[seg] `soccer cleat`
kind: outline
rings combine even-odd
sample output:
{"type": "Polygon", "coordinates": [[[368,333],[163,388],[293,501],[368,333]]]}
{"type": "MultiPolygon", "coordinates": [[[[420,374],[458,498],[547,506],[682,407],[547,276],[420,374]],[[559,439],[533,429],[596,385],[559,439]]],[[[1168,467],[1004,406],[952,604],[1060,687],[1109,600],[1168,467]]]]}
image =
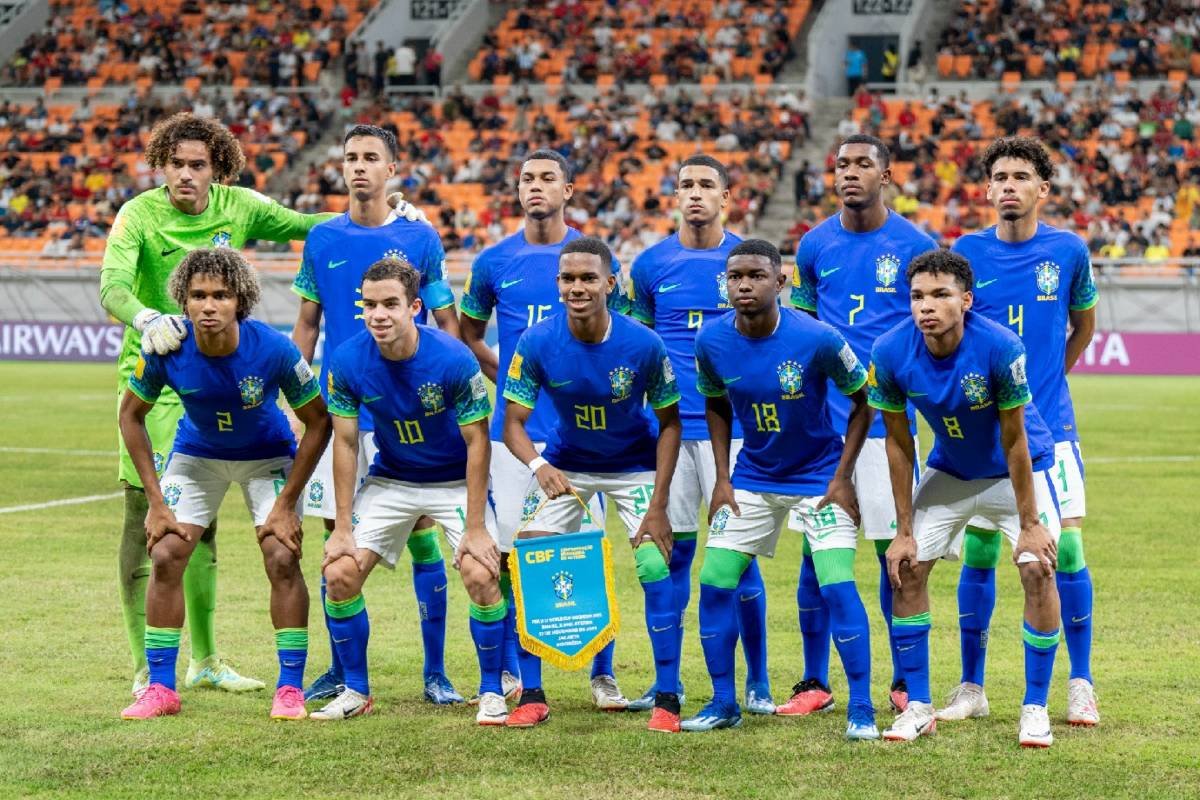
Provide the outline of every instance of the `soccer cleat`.
{"type": "Polygon", "coordinates": [[[944,721],[956,721],[971,718],[988,716],[990,711],[988,702],[982,686],[968,682],[963,682],[950,693],[945,707],[936,712],[937,719],[944,721]]]}
{"type": "Polygon", "coordinates": [[[335,697],[343,691],[344,687],[341,676],[336,675],[332,668],[314,680],[304,692],[304,701],[311,701],[329,699],[335,697]]]}
{"type": "Polygon", "coordinates": [[[777,707],[775,714],[786,716],[804,716],[814,713],[830,711],[834,709],[835,705],[830,689],[815,679],[807,679],[793,686],[793,695],[786,704],[777,707]]]}
{"type": "Polygon", "coordinates": [[[742,722],[740,710],[736,703],[721,704],[711,701],[694,716],[681,722],[680,727],[682,731],[693,732],[706,732],[718,729],[739,727],[742,722]]]}
{"type": "Polygon", "coordinates": [[[173,690],[159,683],[154,683],[145,688],[135,702],[121,712],[122,719],[131,720],[148,719],[156,717],[174,715],[180,713],[181,705],[179,695],[173,690]]]}
{"type": "Polygon", "coordinates": [[[1086,678],[1074,678],[1068,682],[1068,707],[1067,720],[1070,725],[1075,726],[1092,727],[1098,725],[1100,719],[1097,704],[1097,699],[1092,685],[1086,678]]]}
{"type": "Polygon", "coordinates": [[[591,678],[591,690],[593,702],[597,708],[607,711],[625,711],[629,705],[628,699],[624,697],[612,675],[599,675],[591,678]]]}
{"type": "MultiPolygon", "coordinates": [[[[627,702],[626,711],[644,711],[653,709],[656,692],[656,687],[651,685],[642,696],[634,700],[627,702]]],[[[686,696],[684,690],[683,682],[679,680],[679,688],[678,699],[681,706],[686,704],[686,696]]]]}
{"type": "Polygon", "coordinates": [[[329,703],[322,708],[309,714],[310,719],[322,721],[341,720],[370,714],[373,710],[373,698],[356,691],[347,687],[329,703]]]}
{"type": "Polygon", "coordinates": [[[458,693],[445,675],[440,673],[432,673],[425,677],[424,692],[424,698],[429,702],[439,705],[451,705],[465,702],[462,696],[458,693]]]}
{"type": "MultiPolygon", "coordinates": [[[[518,701],[521,694],[522,685],[520,679],[508,671],[503,671],[501,679],[501,685],[503,692],[503,696],[505,700],[518,701]]],[[[477,706],[480,702],[480,695],[477,694],[466,701],[467,705],[472,706],[477,706]]]]}
{"type": "Polygon", "coordinates": [[[865,721],[856,721],[852,718],[848,722],[845,734],[846,739],[852,741],[872,741],[880,739],[880,734],[878,729],[873,720],[869,719],[865,721]]]}
{"type": "Polygon", "coordinates": [[[304,694],[299,688],[291,686],[284,686],[278,688],[275,694],[270,714],[270,719],[281,720],[303,720],[307,715],[304,703],[304,694]]]}
{"type": "Polygon", "coordinates": [[[531,702],[519,705],[509,714],[504,724],[508,727],[523,728],[531,728],[548,720],[549,716],[549,709],[547,704],[542,702],[531,702]]]}
{"type": "Polygon", "coordinates": [[[1019,742],[1022,747],[1035,748],[1048,748],[1054,743],[1046,706],[1027,704],[1022,706],[1020,719],[1019,736],[1019,742]]]}
{"type": "Polygon", "coordinates": [[[771,695],[769,686],[765,684],[746,684],[744,710],[749,713],[771,715],[776,713],[776,706],[771,695]]]}
{"type": "Polygon", "coordinates": [[[264,689],[266,685],[261,681],[238,674],[229,663],[214,655],[199,662],[191,662],[187,671],[184,686],[189,689],[205,687],[215,688],[234,693],[248,692],[264,689]]]}
{"type": "Polygon", "coordinates": [[[883,738],[890,741],[912,741],[923,735],[936,735],[936,720],[932,704],[915,701],[910,701],[905,711],[897,717],[889,728],[882,733],[883,738]]]}
{"type": "Polygon", "coordinates": [[[131,693],[135,699],[139,698],[149,685],[149,667],[143,667],[135,673],[132,684],[131,693]]]}
{"type": "Polygon", "coordinates": [[[493,692],[488,692],[479,696],[477,703],[478,707],[476,722],[482,726],[504,726],[509,715],[507,705],[503,696],[493,692]]]}
{"type": "Polygon", "coordinates": [[[652,712],[648,725],[648,730],[656,732],[677,733],[681,731],[681,719],[680,714],[661,707],[655,707],[652,712]]]}
{"type": "Polygon", "coordinates": [[[899,679],[892,684],[889,695],[889,704],[893,711],[897,713],[901,713],[906,709],[908,702],[908,695],[906,683],[903,679],[899,679]]]}

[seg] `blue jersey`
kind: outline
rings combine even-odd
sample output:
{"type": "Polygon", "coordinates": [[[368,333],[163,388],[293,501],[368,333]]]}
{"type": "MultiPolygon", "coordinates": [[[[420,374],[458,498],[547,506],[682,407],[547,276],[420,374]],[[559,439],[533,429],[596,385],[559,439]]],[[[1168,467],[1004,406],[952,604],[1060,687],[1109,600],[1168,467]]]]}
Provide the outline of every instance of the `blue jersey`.
{"type": "MultiPolygon", "coordinates": [[[[331,355],[344,342],[364,329],[361,292],[362,278],[369,267],[378,260],[391,256],[402,257],[421,273],[420,294],[424,306],[416,321],[423,324],[427,318],[427,310],[454,306],[454,297],[447,279],[443,246],[436,230],[427,223],[410,221],[402,217],[379,227],[365,227],[354,223],[347,212],[315,226],[305,241],[301,264],[291,289],[305,299],[321,304],[325,330],[324,353],[331,355]]],[[[325,391],[328,385],[323,364],[322,387],[325,391]]],[[[365,416],[363,430],[371,430],[369,419],[365,416]]]]}
{"type": "Polygon", "coordinates": [[[549,432],[544,457],[558,469],[595,473],[616,473],[651,470],[656,468],[657,421],[645,402],[657,410],[679,402],[680,396],[663,341],[656,333],[623,316],[613,315],[610,335],[602,343],[583,343],[571,333],[565,313],[531,327],[522,335],[506,374],[505,399],[533,409],[543,392],[560,422],[549,432]]]}
{"type": "Polygon", "coordinates": [[[363,330],[339,347],[332,357],[329,374],[330,412],[340,417],[360,417],[360,408],[373,421],[377,453],[369,474],[418,484],[465,480],[467,452],[459,427],[486,418],[491,409],[486,383],[473,354],[465,344],[433,327],[418,326],[418,348],[412,357],[401,361],[387,360],[368,331],[363,330]]]}
{"type": "Polygon", "coordinates": [[[749,339],[738,331],[732,314],[703,327],[695,342],[699,392],[708,397],[727,396],[744,432],[743,444],[731,477],[733,487],[752,491],[807,496],[823,495],[842,455],[844,427],[834,428],[827,405],[827,386],[830,381],[842,394],[852,394],[866,383],[866,370],[842,336],[834,328],[793,309],[781,309],[779,326],[770,336],[749,339]]]}
{"type": "MultiPolygon", "coordinates": [[[[799,243],[791,292],[791,303],[797,307],[817,314],[818,318],[836,328],[846,339],[860,360],[867,364],[876,338],[910,316],[909,289],[906,277],[907,268],[913,257],[938,247],[931,238],[899,214],[890,211],[885,225],[865,234],[848,231],[842,225],[840,213],[830,217],[805,235],[799,243]]],[[[839,393],[830,393],[833,421],[839,430],[844,430],[850,407],[849,402],[839,393]]],[[[878,417],[872,424],[870,437],[886,436],[882,418],[878,417]]]]}
{"type": "MultiPolygon", "coordinates": [[[[695,344],[697,333],[705,322],[731,312],[726,282],[726,262],[729,252],[743,240],[733,233],[725,232],[722,241],[715,249],[686,249],[675,234],[644,251],[632,264],[632,316],[654,328],[664,342],[679,384],[681,393],[680,412],[685,440],[707,440],[709,436],[705,419],[705,401],[696,389],[695,344]]],[[[740,424],[735,420],[734,438],[742,438],[740,424]]]]}
{"type": "Polygon", "coordinates": [[[1079,440],[1066,374],[1066,345],[1070,311],[1091,309],[1098,301],[1087,245],[1077,234],[1040,223],[1034,236],[1025,242],[1009,243],[998,239],[995,227],[959,238],[952,249],[969,260],[975,275],[973,310],[1002,325],[1009,325],[1027,345],[1029,383],[1035,401],[1056,442],[1079,440]]]}
{"type": "Polygon", "coordinates": [[[179,350],[166,355],[142,354],[136,365],[128,388],[142,400],[154,404],[163,388],[168,386],[178,394],[186,411],[177,429],[172,452],[203,458],[238,461],[294,456],[295,442],[288,421],[276,402],[280,390],[293,409],[304,405],[320,394],[319,382],[293,342],[277,330],[255,319],[239,321],[239,344],[233,353],[225,356],[208,356],[199,351],[191,321],[185,322],[188,332],[179,350]]]}
{"type": "Polygon", "coordinates": [[[1017,334],[973,312],[966,312],[964,336],[956,350],[945,358],[935,358],[930,352],[918,327],[908,319],[880,337],[874,348],[868,381],[870,405],[885,411],[904,411],[910,401],[927,420],[936,438],[927,465],[963,480],[1008,477],[1008,467],[1001,441],[998,412],[1025,405],[1025,424],[1030,454],[1035,471],[1049,468],[1053,461],[1053,438],[1034,404],[1026,375],[1026,352],[1017,334]]]}
{"type": "MultiPolygon", "coordinates": [[[[536,245],[527,243],[523,229],[484,250],[474,261],[463,294],[461,305],[463,313],[477,320],[487,321],[496,310],[498,331],[500,368],[497,375],[496,412],[492,421],[491,438],[495,441],[502,441],[505,402],[506,368],[510,363],[518,341],[527,329],[546,318],[559,314],[563,307],[557,284],[559,256],[564,245],[583,235],[569,226],[562,242],[551,245],[536,245]]],[[[536,405],[527,425],[527,431],[534,442],[547,441],[557,422],[550,403],[544,400],[536,405]]],[[[628,313],[628,296],[617,280],[619,285],[609,298],[609,310],[619,314],[628,313]]],[[[613,269],[619,275],[619,267],[614,260],[613,269]]]]}

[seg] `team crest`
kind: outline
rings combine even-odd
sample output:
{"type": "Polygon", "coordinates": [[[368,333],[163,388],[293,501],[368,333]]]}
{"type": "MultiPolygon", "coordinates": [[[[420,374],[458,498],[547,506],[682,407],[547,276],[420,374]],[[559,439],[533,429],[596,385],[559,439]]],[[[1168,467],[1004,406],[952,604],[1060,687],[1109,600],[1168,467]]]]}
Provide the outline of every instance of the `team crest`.
{"type": "Polygon", "coordinates": [[[541,504],[540,496],[535,492],[530,492],[525,496],[522,506],[522,521],[527,522],[533,519],[537,512],[541,504]]]}
{"type": "Polygon", "coordinates": [[[1037,265],[1035,275],[1038,288],[1041,293],[1037,300],[1056,300],[1056,293],[1059,285],[1060,267],[1053,261],[1044,261],[1037,265]]]}
{"type": "Polygon", "coordinates": [[[257,407],[263,403],[264,395],[264,383],[261,378],[254,376],[247,376],[239,381],[238,385],[244,410],[248,410],[257,407]]]}
{"type": "Polygon", "coordinates": [[[803,369],[800,364],[791,360],[778,364],[777,373],[781,390],[783,394],[783,399],[796,399],[802,397],[803,377],[803,369]]]}
{"type": "Polygon", "coordinates": [[[572,597],[574,590],[574,579],[570,572],[561,571],[552,575],[552,586],[555,597],[562,601],[567,601],[572,597]]]}
{"type": "Polygon", "coordinates": [[[716,275],[718,293],[722,304],[729,304],[729,299],[727,281],[727,277],[726,272],[722,271],[716,275]]]}
{"type": "Polygon", "coordinates": [[[876,276],[878,284],[877,291],[894,291],[894,286],[900,267],[900,260],[896,255],[888,253],[876,259],[876,276]]]}
{"type": "Polygon", "coordinates": [[[176,483],[170,483],[162,487],[162,492],[165,504],[172,509],[176,507],[180,499],[182,492],[182,488],[180,484],[176,483]]]}
{"type": "Polygon", "coordinates": [[[427,417],[441,412],[445,409],[443,389],[438,383],[425,383],[418,387],[417,393],[423,408],[427,417]]]}
{"type": "Polygon", "coordinates": [[[356,513],[352,513],[351,522],[352,520],[352,527],[356,527],[360,524],[361,520],[360,516],[356,513]]]}
{"type": "Polygon", "coordinates": [[[153,454],[153,466],[156,474],[161,476],[165,465],[165,459],[162,453],[155,451],[153,454]]]}
{"type": "Polygon", "coordinates": [[[723,535],[732,510],[727,506],[721,506],[714,514],[711,522],[709,526],[709,536],[718,536],[723,535]]]}
{"type": "Polygon", "coordinates": [[[212,236],[211,241],[213,247],[230,247],[232,239],[231,234],[227,231],[220,231],[212,236]]]}
{"type": "Polygon", "coordinates": [[[323,500],[325,491],[322,480],[315,479],[310,483],[308,495],[310,503],[316,505],[320,505],[323,500]]]}
{"type": "Polygon", "coordinates": [[[383,257],[385,259],[395,259],[407,263],[409,262],[405,254],[400,250],[396,248],[390,248],[384,252],[383,257]]]}
{"type": "Polygon", "coordinates": [[[613,401],[616,402],[629,398],[632,392],[634,381],[636,374],[633,370],[627,367],[622,366],[616,368],[609,373],[613,401]]]}
{"type": "Polygon", "coordinates": [[[971,410],[978,410],[990,404],[987,379],[981,374],[972,372],[965,375],[960,382],[966,396],[971,405],[971,410]]]}

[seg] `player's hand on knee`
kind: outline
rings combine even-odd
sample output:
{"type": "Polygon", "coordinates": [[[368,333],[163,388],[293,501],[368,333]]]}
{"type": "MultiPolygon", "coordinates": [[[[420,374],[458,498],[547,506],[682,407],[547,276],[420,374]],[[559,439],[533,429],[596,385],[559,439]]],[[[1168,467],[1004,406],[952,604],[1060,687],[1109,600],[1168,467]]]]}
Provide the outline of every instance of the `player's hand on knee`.
{"type": "Polygon", "coordinates": [[[155,545],[167,535],[174,534],[187,541],[191,540],[185,529],[176,519],[171,509],[162,504],[151,504],[146,516],[144,525],[147,536],[147,554],[151,553],[155,545]]]}
{"type": "Polygon", "coordinates": [[[861,519],[855,490],[852,480],[842,477],[834,477],[829,483],[825,495],[818,504],[817,509],[819,510],[831,504],[837,504],[849,515],[856,526],[860,524],[861,519]]]}
{"type": "Polygon", "coordinates": [[[673,533],[668,516],[665,509],[652,507],[645,515],[634,539],[635,547],[646,541],[651,541],[657,546],[666,562],[670,563],[671,553],[673,546],[673,533]]]}
{"type": "Polygon", "coordinates": [[[324,556],[321,567],[323,571],[331,564],[344,557],[353,558],[361,571],[363,565],[357,559],[357,549],[352,534],[347,530],[336,528],[324,544],[324,556]]]}
{"type": "Polygon", "coordinates": [[[133,327],[141,333],[143,352],[164,355],[178,349],[188,332],[181,315],[165,315],[153,309],[145,308],[133,319],[133,327]]]}
{"type": "Polygon", "coordinates": [[[264,523],[258,530],[258,539],[260,543],[268,536],[272,536],[282,544],[298,558],[302,558],[302,528],[300,518],[292,508],[282,509],[277,507],[272,509],[264,523]]]}
{"type": "Polygon", "coordinates": [[[900,576],[901,570],[906,565],[910,572],[917,567],[917,549],[914,536],[909,535],[897,535],[886,551],[886,560],[890,582],[894,589],[898,589],[903,585],[900,576]]]}
{"type": "Polygon", "coordinates": [[[1029,553],[1035,557],[1040,564],[1044,577],[1052,577],[1056,568],[1057,560],[1057,547],[1047,528],[1039,522],[1021,530],[1016,544],[1013,550],[1013,563],[1019,565],[1019,558],[1024,553],[1029,553]]]}
{"type": "Polygon", "coordinates": [[[552,499],[573,491],[570,482],[562,472],[549,463],[543,465],[536,471],[535,475],[540,487],[547,497],[552,499]]]}
{"type": "Polygon", "coordinates": [[[428,223],[429,221],[424,212],[418,207],[406,201],[402,192],[394,192],[388,195],[387,200],[388,204],[394,211],[397,217],[401,217],[413,222],[418,221],[428,223]]]}
{"type": "Polygon", "coordinates": [[[724,506],[729,508],[735,516],[740,516],[740,508],[735,499],[733,487],[729,481],[720,481],[715,484],[711,497],[708,519],[709,525],[719,509],[724,506]]]}
{"type": "Polygon", "coordinates": [[[493,578],[499,579],[501,560],[500,553],[496,544],[485,528],[480,527],[472,528],[468,527],[454,555],[454,567],[461,570],[463,557],[468,555],[486,569],[493,578]]]}

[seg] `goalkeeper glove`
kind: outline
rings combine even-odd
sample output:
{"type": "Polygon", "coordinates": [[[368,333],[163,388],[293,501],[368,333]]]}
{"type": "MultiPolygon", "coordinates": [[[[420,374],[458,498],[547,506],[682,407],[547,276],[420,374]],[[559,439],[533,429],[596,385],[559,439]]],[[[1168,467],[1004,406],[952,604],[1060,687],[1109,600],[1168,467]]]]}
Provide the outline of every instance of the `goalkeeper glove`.
{"type": "Polygon", "coordinates": [[[187,334],[182,315],[165,315],[155,310],[147,308],[136,314],[132,326],[142,334],[142,348],[144,352],[164,355],[178,349],[187,334]]]}
{"type": "Polygon", "coordinates": [[[402,217],[409,221],[414,222],[420,221],[428,224],[429,220],[423,211],[418,207],[406,201],[402,192],[392,192],[387,198],[389,206],[393,209],[392,214],[389,218],[389,222],[396,218],[402,217]]]}

